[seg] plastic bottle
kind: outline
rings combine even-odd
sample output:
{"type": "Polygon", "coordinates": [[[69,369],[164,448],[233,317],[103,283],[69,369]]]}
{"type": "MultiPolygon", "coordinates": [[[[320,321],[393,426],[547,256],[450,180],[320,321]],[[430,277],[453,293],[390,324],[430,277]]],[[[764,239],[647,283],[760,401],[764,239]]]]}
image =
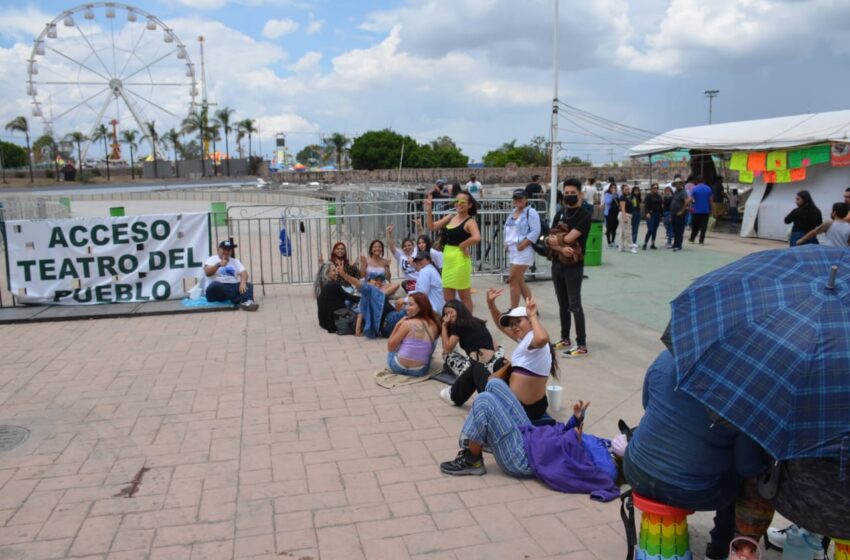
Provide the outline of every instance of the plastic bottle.
{"type": "Polygon", "coordinates": [[[795,525],[793,525],[786,530],[786,540],[783,549],[783,560],[813,560],[814,553],[821,548],[820,539],[795,525]]]}

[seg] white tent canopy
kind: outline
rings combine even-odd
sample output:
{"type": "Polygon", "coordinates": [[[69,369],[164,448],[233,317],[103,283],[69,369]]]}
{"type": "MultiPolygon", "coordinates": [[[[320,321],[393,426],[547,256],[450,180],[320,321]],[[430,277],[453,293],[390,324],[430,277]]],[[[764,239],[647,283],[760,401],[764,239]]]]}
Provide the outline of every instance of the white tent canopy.
{"type": "Polygon", "coordinates": [[[850,110],[843,110],[766,119],[725,123],[703,126],[675,129],[645,142],[630,149],[628,153],[631,157],[644,156],[681,149],[694,149],[714,152],[760,150],[795,147],[832,141],[839,142],[850,142],[850,110]]]}

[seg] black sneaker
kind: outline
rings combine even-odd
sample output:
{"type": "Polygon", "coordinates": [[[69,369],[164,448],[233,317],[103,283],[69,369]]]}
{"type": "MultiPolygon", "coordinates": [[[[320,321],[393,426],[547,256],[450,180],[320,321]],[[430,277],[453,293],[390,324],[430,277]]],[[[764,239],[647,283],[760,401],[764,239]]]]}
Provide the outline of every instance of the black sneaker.
{"type": "Polygon", "coordinates": [[[451,461],[445,462],[440,465],[440,469],[443,473],[455,476],[476,475],[482,475],[486,473],[486,469],[484,465],[482,457],[474,457],[468,449],[461,449],[455,459],[451,461]]]}
{"type": "Polygon", "coordinates": [[[647,250],[647,244],[645,243],[644,245],[643,243],[642,250],[645,250],[643,251],[647,250]]]}
{"type": "Polygon", "coordinates": [[[729,554],[729,546],[722,547],[715,544],[711,542],[706,544],[705,559],[716,560],[726,560],[729,554]]]}
{"type": "Polygon", "coordinates": [[[657,249],[656,245],[652,244],[650,247],[651,250],[657,250],[657,249]]]}

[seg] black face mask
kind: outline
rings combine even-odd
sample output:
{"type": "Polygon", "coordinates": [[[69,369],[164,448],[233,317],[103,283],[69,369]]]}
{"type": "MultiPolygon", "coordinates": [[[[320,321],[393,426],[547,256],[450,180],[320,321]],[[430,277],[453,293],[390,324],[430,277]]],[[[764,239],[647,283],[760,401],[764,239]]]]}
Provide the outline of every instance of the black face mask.
{"type": "Polygon", "coordinates": [[[564,198],[565,203],[569,206],[570,206],[574,205],[578,203],[579,197],[576,195],[565,195],[564,198]]]}

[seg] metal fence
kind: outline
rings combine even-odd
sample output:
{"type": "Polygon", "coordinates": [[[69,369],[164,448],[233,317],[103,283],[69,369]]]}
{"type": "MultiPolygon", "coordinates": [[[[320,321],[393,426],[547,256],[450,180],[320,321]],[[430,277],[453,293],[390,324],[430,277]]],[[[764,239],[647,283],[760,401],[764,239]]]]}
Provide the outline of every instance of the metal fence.
{"type": "MultiPolygon", "coordinates": [[[[369,200],[290,206],[230,206],[226,214],[211,214],[213,250],[221,240],[232,238],[239,245],[236,254],[248,270],[251,281],[260,289],[266,285],[283,284],[308,284],[313,282],[319,267],[319,254],[328,259],[333,245],[339,241],[345,242],[351,260],[367,253],[368,246],[375,238],[387,244],[387,225],[394,224],[396,244],[400,247],[406,237],[415,241],[420,233],[432,234],[416,226],[415,221],[425,224],[424,212],[421,199],[369,200]]],[[[504,223],[513,210],[512,201],[507,199],[489,199],[482,202],[476,218],[481,234],[481,242],[473,251],[474,275],[506,275],[509,267],[504,242],[504,223]]],[[[17,302],[9,291],[4,267],[6,260],[4,254],[0,260],[0,307],[14,306],[17,302]]],[[[546,259],[539,259],[536,272],[530,271],[531,278],[540,279],[547,277],[549,267],[544,265],[546,259]]],[[[435,201],[435,217],[446,215],[450,210],[449,201],[435,201]]],[[[393,278],[402,274],[387,245],[385,257],[392,261],[393,278]]],[[[534,201],[543,219],[548,219],[545,201],[534,201]]]]}

